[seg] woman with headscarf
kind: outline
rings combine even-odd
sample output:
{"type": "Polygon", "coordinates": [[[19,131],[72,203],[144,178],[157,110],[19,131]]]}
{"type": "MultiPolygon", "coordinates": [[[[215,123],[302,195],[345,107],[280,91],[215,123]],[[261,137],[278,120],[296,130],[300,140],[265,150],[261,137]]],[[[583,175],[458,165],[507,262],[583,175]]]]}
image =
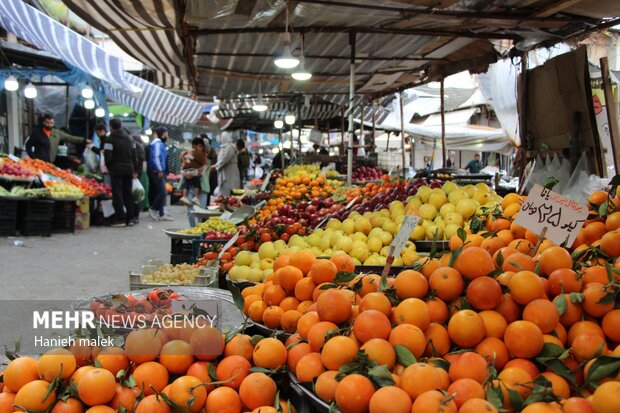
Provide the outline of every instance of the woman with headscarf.
{"type": "Polygon", "coordinates": [[[218,155],[217,163],[214,165],[218,175],[218,186],[215,191],[214,195],[229,196],[232,190],[236,188],[240,180],[237,158],[238,152],[231,133],[229,132],[223,132],[220,139],[222,146],[218,155]]]}

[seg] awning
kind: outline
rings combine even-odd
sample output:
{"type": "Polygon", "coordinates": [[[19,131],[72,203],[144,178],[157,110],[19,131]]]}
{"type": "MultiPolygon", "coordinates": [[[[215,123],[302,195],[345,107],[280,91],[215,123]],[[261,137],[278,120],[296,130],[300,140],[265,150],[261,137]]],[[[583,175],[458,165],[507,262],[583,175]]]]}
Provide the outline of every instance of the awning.
{"type": "Polygon", "coordinates": [[[108,53],[99,46],[32,7],[19,0],[1,0],[0,5],[0,25],[10,32],[38,47],[43,50],[51,52],[67,63],[78,68],[94,77],[108,82],[115,87],[136,93],[140,91],[128,81],[123,70],[121,59],[108,53]]]}

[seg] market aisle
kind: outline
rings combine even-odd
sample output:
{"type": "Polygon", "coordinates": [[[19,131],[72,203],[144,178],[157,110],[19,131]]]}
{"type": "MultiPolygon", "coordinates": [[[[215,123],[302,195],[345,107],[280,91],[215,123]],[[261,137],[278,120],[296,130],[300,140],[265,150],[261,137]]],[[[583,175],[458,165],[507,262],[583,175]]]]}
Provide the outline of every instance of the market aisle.
{"type": "Polygon", "coordinates": [[[141,264],[150,259],[159,259],[169,263],[170,240],[161,230],[167,228],[185,228],[189,226],[185,213],[185,206],[170,206],[170,213],[176,220],[172,222],[153,222],[146,213],[141,213],[141,224],[131,228],[92,227],[74,234],[52,234],[51,238],[35,237],[26,237],[0,238],[0,279],[2,286],[0,290],[0,299],[71,299],[115,292],[127,291],[129,287],[129,270],[138,271],[141,264]],[[13,240],[23,240],[24,247],[11,246],[13,240]]]}

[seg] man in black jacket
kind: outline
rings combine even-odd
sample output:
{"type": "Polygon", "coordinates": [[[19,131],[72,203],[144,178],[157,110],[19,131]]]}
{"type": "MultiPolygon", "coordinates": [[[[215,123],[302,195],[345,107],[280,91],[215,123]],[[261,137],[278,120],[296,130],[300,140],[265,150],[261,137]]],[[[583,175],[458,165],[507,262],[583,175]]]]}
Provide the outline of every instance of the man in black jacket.
{"type": "Polygon", "coordinates": [[[110,121],[110,135],[106,138],[104,146],[104,156],[105,164],[110,173],[113,201],[113,205],[115,212],[115,219],[112,226],[117,227],[134,226],[132,221],[133,215],[132,181],[136,167],[136,158],[133,140],[123,129],[121,120],[115,118],[110,121]]]}

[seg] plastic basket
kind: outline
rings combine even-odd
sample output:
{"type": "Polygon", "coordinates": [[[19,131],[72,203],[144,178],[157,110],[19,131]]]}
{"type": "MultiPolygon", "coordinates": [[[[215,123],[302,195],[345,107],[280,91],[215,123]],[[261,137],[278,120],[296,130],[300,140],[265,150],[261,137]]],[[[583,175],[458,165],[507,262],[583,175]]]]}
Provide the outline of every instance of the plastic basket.
{"type": "Polygon", "coordinates": [[[12,236],[16,235],[17,229],[17,221],[16,217],[11,217],[13,218],[0,218],[0,236],[12,236]]]}
{"type": "Polygon", "coordinates": [[[50,219],[54,216],[54,201],[46,200],[29,200],[23,202],[23,216],[28,219],[35,219],[39,220],[50,219]]]}
{"type": "Polygon", "coordinates": [[[0,198],[0,219],[15,219],[17,214],[17,201],[9,198],[0,198]]]}
{"type": "Polygon", "coordinates": [[[38,236],[51,237],[52,223],[51,219],[37,219],[27,218],[22,221],[20,226],[19,231],[23,236],[38,236]]]}
{"type": "Polygon", "coordinates": [[[52,221],[52,228],[54,232],[69,232],[73,233],[75,230],[75,226],[76,212],[77,206],[75,201],[56,201],[54,208],[54,215],[52,221]]]}

